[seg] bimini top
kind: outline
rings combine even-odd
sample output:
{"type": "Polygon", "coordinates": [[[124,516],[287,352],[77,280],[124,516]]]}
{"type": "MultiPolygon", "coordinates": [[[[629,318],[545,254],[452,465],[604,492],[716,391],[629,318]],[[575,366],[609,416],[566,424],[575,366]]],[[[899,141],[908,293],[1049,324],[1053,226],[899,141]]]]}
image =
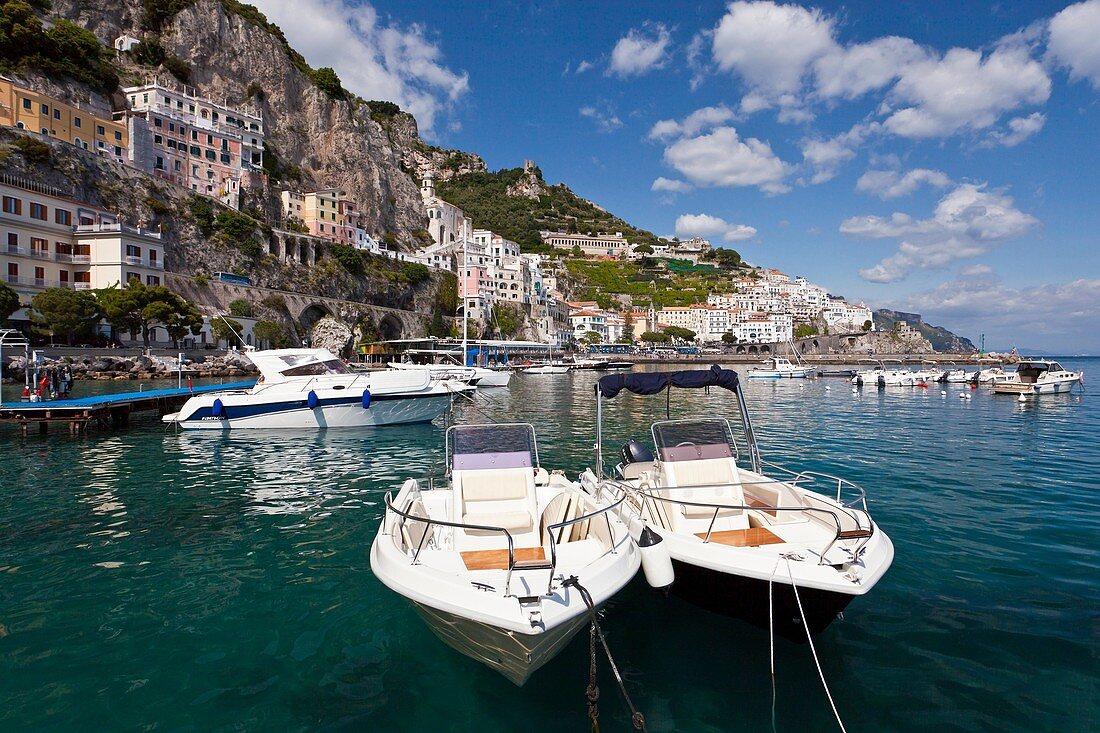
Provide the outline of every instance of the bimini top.
{"type": "Polygon", "coordinates": [[[714,365],[708,370],[688,370],[669,372],[614,374],[602,377],[598,380],[596,388],[604,398],[613,398],[625,389],[635,394],[644,395],[656,394],[669,387],[694,388],[717,386],[734,392],[739,384],[737,372],[714,365]]]}

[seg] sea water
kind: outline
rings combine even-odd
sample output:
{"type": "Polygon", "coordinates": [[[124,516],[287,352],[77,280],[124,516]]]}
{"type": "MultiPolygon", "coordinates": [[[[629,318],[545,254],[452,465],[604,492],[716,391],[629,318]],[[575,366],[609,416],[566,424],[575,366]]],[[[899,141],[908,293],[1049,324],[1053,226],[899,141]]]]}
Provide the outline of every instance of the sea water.
{"type": "MultiPolygon", "coordinates": [[[[589,731],[583,695],[588,675],[587,634],[582,634],[522,688],[438,642],[407,604],[371,574],[368,552],[383,512],[383,497],[406,477],[443,473],[444,447],[441,425],[320,432],[173,433],[149,415],[122,429],[95,429],[76,437],[56,428],[47,437],[0,426],[0,731],[589,731]]],[[[838,474],[865,486],[874,518],[895,542],[896,558],[886,577],[815,641],[824,674],[848,731],[1093,731],[1100,728],[1100,603],[1098,477],[1100,473],[1100,400],[1086,391],[1019,402],[960,385],[853,391],[845,380],[746,381],[745,390],[765,459],[838,474]]],[[[629,691],[652,731],[769,731],[806,731],[837,729],[807,645],[777,639],[774,701],[767,632],[651,591],[639,576],[608,605],[602,624],[629,691]]],[[[452,417],[457,422],[528,421],[537,426],[542,465],[575,473],[594,462],[594,372],[514,376],[510,390],[484,390],[477,406],[462,404],[452,417]]],[[[647,438],[650,421],[665,417],[665,399],[622,396],[605,407],[607,454],[628,438],[647,438]]],[[[714,392],[674,392],[668,409],[673,417],[735,413],[729,396],[714,392]]],[[[628,714],[601,659],[601,729],[630,730],[628,714]]],[[[1065,360],[1065,366],[1100,373],[1100,360],[1065,360]]],[[[86,394],[102,385],[78,383],[76,392],[86,394]]]]}

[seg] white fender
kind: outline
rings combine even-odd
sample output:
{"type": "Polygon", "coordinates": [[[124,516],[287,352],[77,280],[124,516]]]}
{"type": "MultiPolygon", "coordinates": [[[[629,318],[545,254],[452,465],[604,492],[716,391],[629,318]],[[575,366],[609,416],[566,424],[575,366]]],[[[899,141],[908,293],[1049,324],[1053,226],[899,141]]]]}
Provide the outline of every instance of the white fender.
{"type": "Polygon", "coordinates": [[[670,555],[660,536],[647,526],[643,526],[638,542],[641,558],[641,564],[646,580],[650,586],[659,589],[665,589],[672,585],[674,578],[674,571],[670,555]]]}

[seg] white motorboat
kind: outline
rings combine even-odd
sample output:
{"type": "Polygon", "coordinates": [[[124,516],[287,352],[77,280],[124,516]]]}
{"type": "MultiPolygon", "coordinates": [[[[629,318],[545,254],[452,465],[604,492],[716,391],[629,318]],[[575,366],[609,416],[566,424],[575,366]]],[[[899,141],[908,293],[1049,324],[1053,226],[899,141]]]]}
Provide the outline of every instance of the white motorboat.
{"type": "Polygon", "coordinates": [[[793,471],[762,461],[736,372],[715,366],[707,370],[605,376],[597,384],[596,467],[581,474],[581,485],[600,501],[622,501],[616,510],[643,547],[643,568],[650,577],[650,558],[661,557],[655,547],[664,546],[674,568],[672,590],[703,607],[767,627],[772,620],[777,631],[793,638],[822,631],[855,598],[868,593],[889,569],[895,552],[890,539],[869,516],[864,490],[850,481],[812,471],[793,471]],[[663,394],[672,387],[692,388],[721,387],[734,394],[741,418],[738,433],[726,418],[712,417],[658,421],[650,428],[656,455],[634,440],[626,444],[615,476],[604,475],[602,453],[602,402],[625,391],[642,395],[663,394]],[[659,543],[641,541],[646,529],[659,536],[659,543]],[[792,586],[796,586],[804,615],[800,612],[792,586]]]}
{"type": "Polygon", "coordinates": [[[589,620],[589,610],[575,583],[585,588],[598,608],[635,576],[641,554],[615,513],[617,503],[596,501],[558,471],[549,472],[540,465],[534,429],[529,423],[453,426],[447,432],[448,485],[408,479],[395,497],[386,496],[386,513],[371,548],[370,561],[373,572],[387,587],[408,599],[436,635],[452,648],[489,666],[518,685],[554,657],[589,620]]]}
{"type": "Polygon", "coordinates": [[[1058,362],[1045,359],[1027,359],[1019,362],[1015,373],[1008,379],[992,383],[992,394],[1010,394],[1027,396],[1045,394],[1066,394],[1071,392],[1075,384],[1083,384],[1084,373],[1064,369],[1058,362]]]}
{"type": "Polygon", "coordinates": [[[428,364],[424,365],[402,362],[391,362],[387,365],[393,369],[408,371],[427,370],[431,373],[433,379],[447,379],[460,381],[475,385],[480,388],[499,387],[507,387],[510,381],[511,371],[492,369],[481,367],[463,367],[457,364],[428,364]]]}
{"type": "Polygon", "coordinates": [[[474,389],[459,382],[433,381],[428,371],[401,372],[397,371],[353,372],[337,357],[325,349],[280,349],[245,352],[262,374],[252,389],[192,396],[178,412],[163,416],[162,420],[187,429],[292,428],[324,428],[378,426],[431,421],[445,412],[455,394],[474,389]]]}
{"type": "MultiPolygon", "coordinates": [[[[852,384],[857,386],[874,385],[879,387],[898,386],[912,386],[917,384],[915,373],[906,369],[888,367],[885,360],[876,361],[876,366],[870,369],[858,371],[851,379],[852,384]]],[[[899,364],[902,362],[894,360],[899,364]]]]}
{"type": "Polygon", "coordinates": [[[927,385],[940,382],[944,379],[946,372],[936,366],[936,362],[932,361],[925,361],[921,363],[921,368],[912,373],[916,385],[927,385]]]}
{"type": "Polygon", "coordinates": [[[1014,375],[1004,370],[1002,362],[995,359],[981,358],[978,362],[978,368],[976,372],[971,375],[971,383],[976,384],[994,384],[1012,379],[1014,375]],[[982,364],[988,364],[984,368],[982,364]]]}
{"type": "Polygon", "coordinates": [[[563,363],[552,363],[534,364],[521,369],[524,374],[540,375],[549,374],[562,374],[570,371],[570,365],[563,363]]]}
{"type": "Polygon", "coordinates": [[[962,368],[953,368],[946,370],[942,381],[949,383],[965,383],[970,381],[973,375],[962,368]]]}
{"type": "Polygon", "coordinates": [[[785,357],[773,357],[762,362],[766,366],[750,368],[747,373],[749,379],[765,378],[770,379],[795,378],[809,378],[814,376],[815,368],[793,364],[785,357]]]}

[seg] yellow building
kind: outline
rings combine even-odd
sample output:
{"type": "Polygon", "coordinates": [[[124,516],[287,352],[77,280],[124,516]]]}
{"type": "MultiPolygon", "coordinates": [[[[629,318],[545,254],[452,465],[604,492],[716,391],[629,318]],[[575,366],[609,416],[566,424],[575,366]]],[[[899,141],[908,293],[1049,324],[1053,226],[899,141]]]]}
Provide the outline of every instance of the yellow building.
{"type": "Polygon", "coordinates": [[[87,110],[55,99],[26,88],[4,77],[0,77],[0,124],[37,133],[69,143],[120,162],[126,162],[128,157],[129,135],[125,125],[87,110]]]}

